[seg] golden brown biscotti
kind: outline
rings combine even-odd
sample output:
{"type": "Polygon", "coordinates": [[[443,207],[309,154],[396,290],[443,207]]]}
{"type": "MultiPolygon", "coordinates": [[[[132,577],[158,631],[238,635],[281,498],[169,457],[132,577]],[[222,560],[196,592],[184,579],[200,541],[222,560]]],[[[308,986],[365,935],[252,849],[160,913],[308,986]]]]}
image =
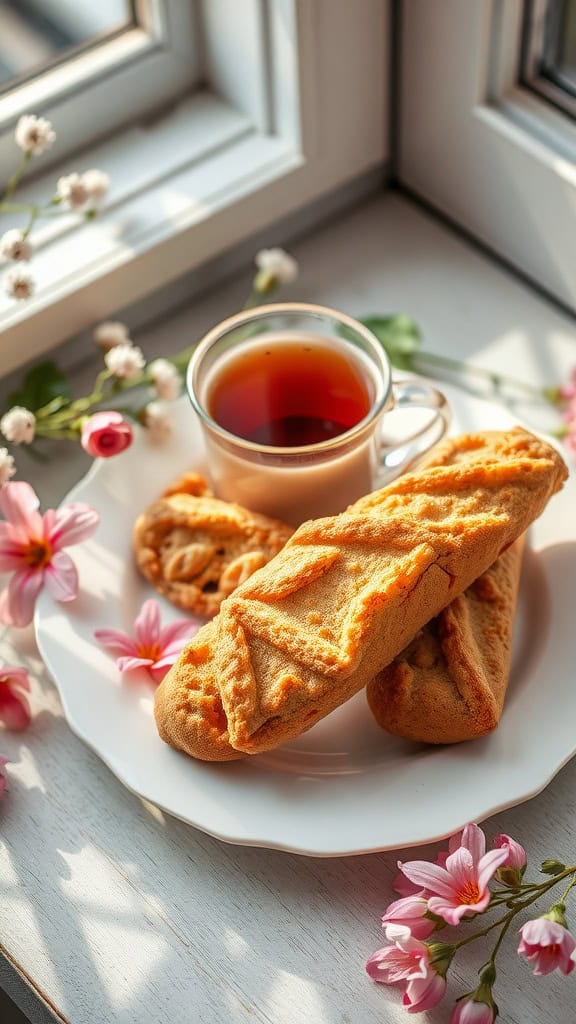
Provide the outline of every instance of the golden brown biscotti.
{"type": "Polygon", "coordinates": [[[275,558],[252,576],[225,602],[208,633],[201,629],[156,691],[155,713],[159,729],[166,741],[196,757],[220,760],[222,744],[198,744],[198,705],[208,680],[215,681],[220,692],[231,747],[252,754],[272,748],[300,734],[361,689],[399,653],[422,626],[481,575],[542,511],[568,474],[556,449],[520,428],[505,432],[486,432],[452,439],[444,464],[403,476],[381,491],[362,499],[341,515],[304,523],[275,558]],[[188,720],[196,715],[195,732],[189,731],[188,720]]]}
{"type": "Polygon", "coordinates": [[[237,505],[219,500],[212,496],[204,479],[197,474],[186,474],[175,482],[137,518],[133,533],[133,545],[138,568],[150,583],[173,604],[195,614],[206,616],[215,615],[224,599],[255,570],[266,564],[281,548],[293,533],[293,528],[281,522],[251,512],[237,505]]]}
{"type": "Polygon", "coordinates": [[[436,744],[455,743],[483,736],[498,727],[502,712],[509,675],[512,650],[512,636],[524,541],[522,536],[497,559],[495,563],[432,620],[423,627],[402,652],[366,686],[367,701],[377,722],[389,733],[415,741],[436,744]]]}

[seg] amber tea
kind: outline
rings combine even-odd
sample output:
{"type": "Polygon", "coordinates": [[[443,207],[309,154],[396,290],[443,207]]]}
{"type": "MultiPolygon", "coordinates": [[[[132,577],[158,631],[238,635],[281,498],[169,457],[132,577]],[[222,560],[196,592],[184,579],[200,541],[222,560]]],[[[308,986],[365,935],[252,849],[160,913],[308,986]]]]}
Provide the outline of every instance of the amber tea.
{"type": "Polygon", "coordinates": [[[365,366],[361,355],[351,356],[350,347],[341,346],[337,341],[303,337],[283,340],[259,339],[229,352],[213,367],[205,392],[206,409],[213,420],[235,436],[254,443],[283,448],[307,446],[324,442],[342,434],[358,424],[370,411],[374,398],[374,385],[369,366],[365,366]]]}

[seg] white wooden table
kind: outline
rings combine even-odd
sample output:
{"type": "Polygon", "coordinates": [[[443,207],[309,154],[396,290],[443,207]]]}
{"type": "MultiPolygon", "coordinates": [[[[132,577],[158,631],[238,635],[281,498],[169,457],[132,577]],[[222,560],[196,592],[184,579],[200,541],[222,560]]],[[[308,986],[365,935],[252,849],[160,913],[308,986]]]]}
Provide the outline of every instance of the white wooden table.
{"type": "MultiPolygon", "coordinates": [[[[383,942],[379,916],[391,898],[397,857],[394,853],[347,858],[313,859],[276,852],[225,845],[173,819],[129,793],[66,725],[55,686],[42,670],[31,630],[6,632],[0,642],[0,657],[25,664],[32,676],[34,719],[26,733],[0,735],[0,749],[9,759],[9,792],[0,805],[0,984],[35,1024],[53,1019],[76,1024],[241,1024],[382,1024],[406,1019],[395,990],[371,983],[364,973],[365,958],[383,942]]],[[[404,310],[420,321],[429,350],[464,356],[539,383],[557,384],[576,361],[573,323],[511,276],[405,200],[390,195],[374,201],[292,248],[301,263],[302,277],[290,296],[332,305],[354,314],[404,310]]],[[[485,823],[488,834],[510,832],[524,844],[534,865],[552,853],[572,864],[576,853],[576,760],[536,798],[485,823]]],[[[555,975],[538,980],[516,956],[511,942],[502,958],[496,995],[505,1024],[572,1024],[576,1019],[576,980],[555,975]]],[[[238,281],[138,339],[149,354],[176,351],[242,302],[247,284],[238,281]]],[[[74,451],[42,468],[21,464],[46,504],[59,501],[88,464],[81,451],[74,451]]],[[[479,954],[473,950],[457,959],[450,990],[455,996],[474,987],[479,954]]],[[[427,1015],[433,1024],[449,1020],[450,1001],[427,1015]]]]}

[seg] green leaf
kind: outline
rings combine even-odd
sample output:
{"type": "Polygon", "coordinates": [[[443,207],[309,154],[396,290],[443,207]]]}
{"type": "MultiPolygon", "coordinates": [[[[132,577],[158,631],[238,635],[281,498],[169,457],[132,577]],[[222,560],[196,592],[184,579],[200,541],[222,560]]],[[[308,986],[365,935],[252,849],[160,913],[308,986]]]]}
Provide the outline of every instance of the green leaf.
{"type": "Polygon", "coordinates": [[[376,336],[383,346],[393,367],[406,370],[412,369],[412,357],[421,345],[421,334],[420,329],[414,320],[405,314],[396,314],[387,316],[373,316],[362,318],[361,322],[376,336]]]}
{"type": "Polygon", "coordinates": [[[15,405],[22,406],[33,412],[37,411],[57,399],[62,406],[72,397],[67,377],[54,361],[50,360],[39,364],[30,369],[24,377],[21,388],[8,396],[6,410],[11,409],[15,405]]]}

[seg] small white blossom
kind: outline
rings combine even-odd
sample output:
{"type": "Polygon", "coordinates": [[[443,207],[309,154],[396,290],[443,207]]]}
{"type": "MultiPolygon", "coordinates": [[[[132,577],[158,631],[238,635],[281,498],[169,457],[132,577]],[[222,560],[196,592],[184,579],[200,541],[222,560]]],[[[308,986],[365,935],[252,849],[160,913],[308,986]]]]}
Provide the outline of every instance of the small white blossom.
{"type": "Polygon", "coordinates": [[[90,197],[82,176],[76,172],[59,178],[57,182],[56,193],[63,205],[73,210],[78,210],[85,206],[88,202],[90,197]]]}
{"type": "Polygon", "coordinates": [[[143,418],[144,425],[148,432],[151,440],[156,443],[162,443],[171,435],[173,428],[173,423],[172,419],[164,407],[160,402],[151,402],[145,407],[143,418]]]}
{"type": "Polygon", "coordinates": [[[26,154],[39,155],[52,146],[56,138],[51,122],[44,118],[33,115],[22,115],[19,120],[16,127],[15,136],[16,143],[26,154]]]}
{"type": "Polygon", "coordinates": [[[169,401],[176,399],[179,395],[181,391],[181,378],[179,373],[174,364],[165,359],[159,358],[150,363],[147,369],[151,380],[153,382],[159,398],[169,401]]]}
{"type": "Polygon", "coordinates": [[[256,265],[261,273],[273,279],[279,284],[287,284],[293,282],[298,277],[298,263],[293,257],[281,248],[262,249],[256,254],[255,261],[256,265]]]}
{"type": "Polygon", "coordinates": [[[21,300],[27,299],[33,294],[35,287],[35,283],[33,277],[21,267],[15,267],[8,271],[4,278],[5,289],[8,295],[16,299],[21,300]]]}
{"type": "Polygon", "coordinates": [[[93,336],[95,342],[102,350],[106,352],[113,348],[123,344],[131,344],[130,340],[128,327],[120,321],[105,321],[100,324],[94,329],[93,336]]]}
{"type": "Polygon", "coordinates": [[[119,378],[129,380],[137,377],[145,365],[145,359],[140,348],[132,345],[131,343],[124,343],[111,348],[105,355],[104,360],[107,367],[113,375],[119,378]]]}
{"type": "Polygon", "coordinates": [[[11,229],[3,234],[0,240],[0,256],[8,260],[19,261],[28,261],[32,255],[32,247],[30,242],[21,229],[11,229]]]}
{"type": "Polygon", "coordinates": [[[34,439],[36,419],[33,413],[23,407],[17,406],[13,406],[0,420],[0,431],[7,440],[15,444],[30,444],[34,439]]]}
{"type": "Polygon", "coordinates": [[[0,449],[0,488],[14,475],[16,471],[14,459],[8,452],[6,448],[2,447],[0,449]]]}
{"type": "Polygon", "coordinates": [[[80,177],[88,198],[92,203],[97,203],[103,199],[107,193],[109,188],[110,182],[109,176],[104,172],[98,169],[90,169],[82,174],[80,177]]]}

